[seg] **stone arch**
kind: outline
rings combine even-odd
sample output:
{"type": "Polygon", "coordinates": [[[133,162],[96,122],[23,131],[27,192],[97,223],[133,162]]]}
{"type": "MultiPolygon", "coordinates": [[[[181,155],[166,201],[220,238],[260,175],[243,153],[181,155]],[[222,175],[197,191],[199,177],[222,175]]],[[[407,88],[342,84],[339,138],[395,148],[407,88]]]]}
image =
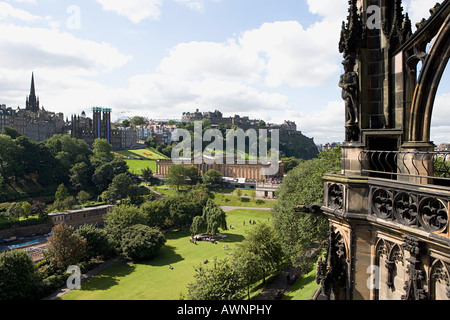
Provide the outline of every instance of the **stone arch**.
{"type": "Polygon", "coordinates": [[[448,264],[440,260],[435,260],[432,265],[429,273],[430,277],[429,281],[430,285],[430,298],[433,300],[450,300],[450,275],[449,268],[448,264]]]}
{"type": "Polygon", "coordinates": [[[450,16],[448,16],[439,31],[422,68],[418,83],[415,90],[411,110],[411,117],[412,121],[410,127],[409,135],[410,141],[417,142],[426,142],[430,141],[431,123],[433,108],[438,88],[443,74],[448,62],[450,55],[450,16]]]}

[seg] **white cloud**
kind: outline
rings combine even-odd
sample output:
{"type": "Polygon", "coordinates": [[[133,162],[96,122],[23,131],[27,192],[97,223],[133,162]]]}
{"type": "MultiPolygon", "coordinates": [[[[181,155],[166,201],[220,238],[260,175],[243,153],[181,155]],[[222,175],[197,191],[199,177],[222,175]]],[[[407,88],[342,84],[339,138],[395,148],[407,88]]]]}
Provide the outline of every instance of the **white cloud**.
{"type": "Polygon", "coordinates": [[[169,56],[163,59],[159,67],[160,72],[173,75],[187,79],[194,79],[210,77],[222,79],[239,79],[248,83],[261,82],[268,87],[279,87],[286,84],[292,87],[313,87],[322,85],[331,80],[339,69],[338,63],[340,58],[336,48],[340,30],[334,28],[335,24],[328,22],[318,22],[306,30],[300,23],[293,21],[280,21],[272,23],[265,23],[260,28],[244,32],[236,39],[230,39],[224,43],[210,42],[197,42],[181,43],[170,50],[169,56]]]}
{"type": "Polygon", "coordinates": [[[150,18],[154,20],[158,20],[161,14],[162,0],[129,0],[125,1],[121,0],[97,0],[98,3],[100,3],[105,11],[112,11],[119,15],[127,18],[134,23],[138,24],[143,20],[150,18]]]}
{"type": "Polygon", "coordinates": [[[17,19],[28,22],[32,22],[36,21],[41,20],[41,17],[33,15],[26,11],[19,9],[17,9],[5,2],[0,2],[0,21],[5,20],[8,18],[12,18],[17,19]]]}
{"type": "Polygon", "coordinates": [[[51,30],[43,28],[34,28],[9,25],[0,25],[0,34],[5,35],[0,38],[0,46],[6,50],[0,50],[0,56],[3,66],[7,66],[11,70],[24,69],[31,70],[37,67],[57,69],[61,72],[68,72],[79,75],[97,75],[104,72],[108,72],[127,63],[132,58],[121,53],[115,48],[107,43],[97,43],[92,41],[79,39],[69,33],[62,33],[56,30],[51,30]]]}

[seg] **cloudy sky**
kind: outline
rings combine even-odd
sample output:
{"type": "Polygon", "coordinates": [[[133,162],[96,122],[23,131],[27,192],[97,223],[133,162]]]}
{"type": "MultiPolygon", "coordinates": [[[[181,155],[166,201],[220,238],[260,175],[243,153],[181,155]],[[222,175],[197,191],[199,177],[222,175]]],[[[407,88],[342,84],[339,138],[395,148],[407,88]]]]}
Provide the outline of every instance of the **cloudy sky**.
{"type": "MultiPolygon", "coordinates": [[[[337,84],[342,70],[338,45],[341,23],[347,16],[348,0],[82,0],[78,2],[62,0],[10,0],[0,2],[0,103],[12,107],[25,107],[25,99],[30,87],[31,72],[35,72],[36,90],[45,109],[71,115],[85,111],[90,115],[93,105],[113,108],[113,119],[142,115],[154,119],[180,119],[183,112],[220,110],[227,116],[238,114],[275,123],[291,120],[296,121],[300,130],[318,143],[344,141],[344,107],[337,84]]],[[[436,143],[444,142],[450,131],[450,124],[445,120],[450,118],[450,87],[440,89],[436,107],[433,135],[436,143]]],[[[428,11],[437,0],[405,0],[405,5],[414,23],[429,15],[428,11]]]]}

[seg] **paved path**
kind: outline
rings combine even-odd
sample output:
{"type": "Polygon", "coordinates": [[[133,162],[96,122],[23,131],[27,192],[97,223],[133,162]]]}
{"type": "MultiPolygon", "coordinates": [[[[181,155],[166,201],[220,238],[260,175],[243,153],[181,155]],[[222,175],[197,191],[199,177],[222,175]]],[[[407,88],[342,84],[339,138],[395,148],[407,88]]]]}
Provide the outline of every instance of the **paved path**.
{"type": "Polygon", "coordinates": [[[283,296],[290,290],[292,286],[295,282],[290,285],[287,280],[287,276],[291,276],[296,274],[301,270],[290,266],[283,271],[270,282],[271,283],[266,283],[266,286],[260,294],[253,299],[256,300],[276,300],[278,292],[282,291],[283,296]]]}

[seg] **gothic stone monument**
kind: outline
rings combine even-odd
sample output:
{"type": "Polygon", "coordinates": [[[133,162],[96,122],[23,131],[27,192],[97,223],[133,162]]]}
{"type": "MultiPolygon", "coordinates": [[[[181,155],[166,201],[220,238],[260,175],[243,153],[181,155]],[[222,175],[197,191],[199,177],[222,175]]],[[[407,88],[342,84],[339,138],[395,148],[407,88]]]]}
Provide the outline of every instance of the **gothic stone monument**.
{"type": "Polygon", "coordinates": [[[445,167],[448,154],[435,152],[434,144],[430,140],[430,127],[436,93],[450,54],[450,0],[445,0],[430,10],[430,17],[421,21],[413,34],[410,18],[403,10],[401,0],[349,0],[349,17],[343,24],[339,48],[343,56],[344,73],[339,81],[346,110],[346,140],[343,145],[342,172],[329,173],[324,178],[324,202],[321,210],[329,217],[330,227],[327,256],[319,262],[317,280],[320,286],[316,299],[379,300],[450,300],[450,228],[449,224],[450,186],[449,172],[445,167]],[[370,25],[373,9],[377,7],[381,19],[378,26],[370,25]]]}

